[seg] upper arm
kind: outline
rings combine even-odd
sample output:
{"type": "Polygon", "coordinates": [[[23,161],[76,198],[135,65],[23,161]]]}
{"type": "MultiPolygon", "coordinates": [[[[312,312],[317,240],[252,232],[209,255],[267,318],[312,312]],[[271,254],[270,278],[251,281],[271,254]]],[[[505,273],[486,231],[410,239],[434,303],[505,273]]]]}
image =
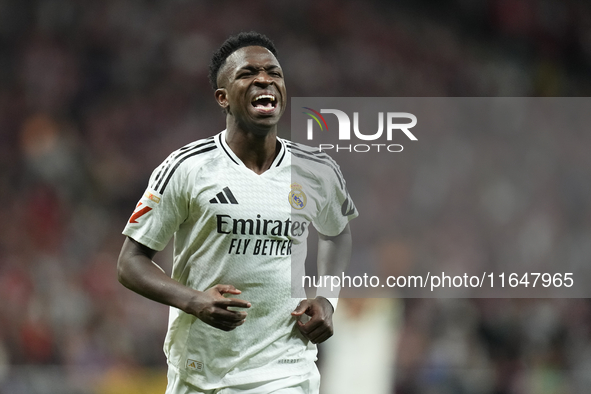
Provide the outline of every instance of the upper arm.
{"type": "Polygon", "coordinates": [[[338,241],[339,239],[350,238],[351,238],[351,232],[349,223],[347,223],[344,228],[339,234],[332,236],[323,234],[319,232],[318,231],[318,236],[320,241],[338,241]]]}
{"type": "Polygon", "coordinates": [[[332,265],[336,264],[339,265],[343,264],[347,266],[350,257],[352,245],[352,238],[349,224],[347,223],[342,231],[338,235],[332,236],[325,235],[319,232],[318,253],[317,260],[318,264],[323,265],[327,264],[332,265]]]}
{"type": "Polygon", "coordinates": [[[120,261],[123,255],[125,259],[134,256],[141,255],[145,256],[151,260],[155,255],[157,251],[148,247],[148,246],[144,245],[130,237],[126,237],[120,255],[120,261]]]}
{"type": "Polygon", "coordinates": [[[133,263],[151,262],[157,251],[146,246],[129,237],[126,237],[119,256],[117,265],[118,277],[119,281],[123,283],[125,279],[126,274],[131,271],[129,266],[135,264],[133,263]]]}

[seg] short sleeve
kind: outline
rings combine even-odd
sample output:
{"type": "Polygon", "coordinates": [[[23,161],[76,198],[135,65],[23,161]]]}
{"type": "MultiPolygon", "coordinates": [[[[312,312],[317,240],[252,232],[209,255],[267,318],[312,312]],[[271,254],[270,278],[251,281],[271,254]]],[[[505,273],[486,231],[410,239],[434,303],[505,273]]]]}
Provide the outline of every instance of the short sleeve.
{"type": "Polygon", "coordinates": [[[189,200],[186,188],[186,175],[182,165],[176,168],[172,168],[170,157],[153,171],[148,186],[123,230],[123,234],[152,249],[159,251],[164,249],[179,227],[186,219],[188,215],[188,204],[189,200]]]}
{"type": "Polygon", "coordinates": [[[318,213],[313,223],[315,228],[321,233],[328,236],[335,236],[341,233],[349,221],[358,216],[358,212],[347,190],[345,181],[338,165],[330,158],[330,166],[326,166],[324,171],[319,175],[319,180],[322,185],[321,189],[325,197],[323,207],[318,213]]]}

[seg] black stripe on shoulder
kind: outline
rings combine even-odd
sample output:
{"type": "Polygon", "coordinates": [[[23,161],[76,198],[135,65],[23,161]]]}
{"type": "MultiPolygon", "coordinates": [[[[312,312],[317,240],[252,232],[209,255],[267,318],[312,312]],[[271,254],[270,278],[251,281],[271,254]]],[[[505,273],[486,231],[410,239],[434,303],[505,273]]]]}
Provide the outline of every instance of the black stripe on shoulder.
{"type": "Polygon", "coordinates": [[[157,182],[161,177],[163,173],[167,170],[170,163],[173,159],[174,156],[173,155],[169,155],[168,157],[162,165],[161,164],[160,170],[157,174],[154,180],[154,182],[157,182]]]}
{"type": "Polygon", "coordinates": [[[326,153],[321,151],[317,148],[306,146],[295,143],[291,143],[286,146],[291,150],[295,150],[303,154],[309,155],[321,160],[327,161],[330,165],[334,166],[339,173],[342,178],[339,167],[335,160],[331,156],[326,153]]]}
{"type": "Polygon", "coordinates": [[[316,156],[317,158],[324,159],[330,162],[335,165],[337,164],[332,157],[326,153],[318,149],[318,148],[306,146],[291,142],[287,144],[287,147],[293,150],[296,150],[303,153],[316,156]]]}
{"type": "Polygon", "coordinates": [[[293,156],[312,161],[320,163],[329,167],[335,172],[341,188],[342,189],[344,190],[344,182],[337,169],[328,162],[319,159],[315,157],[312,157],[294,152],[292,151],[291,153],[293,156]]]}
{"type": "Polygon", "coordinates": [[[196,141],[185,146],[172,153],[167,159],[161,166],[160,170],[154,180],[154,182],[158,182],[161,178],[168,170],[172,164],[172,162],[184,153],[189,150],[195,149],[208,144],[212,142],[214,137],[213,136],[207,138],[203,140],[196,141]]]}
{"type": "Polygon", "coordinates": [[[184,161],[190,157],[195,156],[215,149],[218,147],[214,144],[210,145],[199,150],[192,150],[188,152],[183,157],[178,159],[173,167],[168,174],[164,183],[161,188],[161,189],[157,191],[161,194],[163,194],[166,187],[173,175],[175,171],[184,161]]]}
{"type": "Polygon", "coordinates": [[[155,178],[153,182],[153,189],[157,190],[170,170],[175,164],[179,160],[183,160],[184,155],[189,154],[194,151],[202,147],[215,145],[215,142],[212,137],[207,138],[207,139],[194,142],[183,147],[174,152],[169,157],[163,164],[160,170],[155,178]]]}
{"type": "Polygon", "coordinates": [[[227,155],[235,164],[239,165],[239,163],[235,160],[234,159],[226,149],[224,146],[224,145],[221,138],[222,138],[222,135],[220,133],[219,138],[219,144],[227,155]]]}
{"type": "Polygon", "coordinates": [[[335,173],[342,189],[344,189],[344,178],[338,166],[334,160],[330,156],[325,153],[318,151],[303,150],[299,145],[292,144],[288,146],[292,155],[300,158],[305,159],[323,164],[329,166],[335,173]]]}
{"type": "Polygon", "coordinates": [[[287,149],[288,148],[284,146],[283,153],[281,157],[278,161],[276,167],[279,167],[283,160],[285,156],[287,149]]]}

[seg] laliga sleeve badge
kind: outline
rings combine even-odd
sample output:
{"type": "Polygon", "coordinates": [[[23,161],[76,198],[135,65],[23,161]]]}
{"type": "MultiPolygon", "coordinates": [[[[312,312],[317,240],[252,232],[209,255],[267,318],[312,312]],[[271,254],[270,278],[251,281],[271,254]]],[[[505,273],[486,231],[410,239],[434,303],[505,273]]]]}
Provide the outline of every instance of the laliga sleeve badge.
{"type": "Polygon", "coordinates": [[[143,196],[158,204],[160,202],[161,198],[155,195],[148,191],[147,190],[143,196]]]}
{"type": "Polygon", "coordinates": [[[299,210],[303,209],[306,205],[306,201],[307,199],[305,194],[302,190],[302,186],[296,183],[290,184],[291,190],[288,197],[290,205],[295,209],[299,210]]]}

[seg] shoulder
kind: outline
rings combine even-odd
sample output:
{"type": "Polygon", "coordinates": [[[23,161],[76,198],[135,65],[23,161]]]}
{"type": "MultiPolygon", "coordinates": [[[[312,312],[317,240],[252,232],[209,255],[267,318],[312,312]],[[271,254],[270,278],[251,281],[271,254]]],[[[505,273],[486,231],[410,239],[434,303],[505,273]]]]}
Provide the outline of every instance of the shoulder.
{"type": "Polygon", "coordinates": [[[335,179],[339,184],[341,188],[344,188],[344,180],[339,166],[333,158],[325,152],[321,151],[318,147],[314,147],[286,140],[284,140],[287,151],[292,155],[292,167],[297,171],[303,171],[315,174],[318,179],[322,180],[335,179]]]}
{"type": "Polygon", "coordinates": [[[318,147],[314,147],[298,143],[293,142],[288,140],[283,140],[288,151],[292,156],[302,160],[305,164],[305,162],[321,164],[325,165],[329,167],[338,167],[338,165],[334,159],[329,155],[325,152],[320,150],[318,147]]]}
{"type": "Polygon", "coordinates": [[[210,155],[203,155],[206,153],[211,152],[217,149],[218,147],[215,139],[218,135],[198,140],[190,143],[180,148],[173,152],[168,156],[167,160],[173,161],[177,163],[181,163],[186,161],[192,158],[203,157],[207,157],[210,155]]]}
{"type": "Polygon", "coordinates": [[[177,177],[181,174],[185,174],[193,170],[201,167],[205,163],[215,159],[219,147],[215,139],[218,135],[194,141],[174,151],[155,169],[150,180],[150,187],[162,194],[173,177],[177,177]]]}

